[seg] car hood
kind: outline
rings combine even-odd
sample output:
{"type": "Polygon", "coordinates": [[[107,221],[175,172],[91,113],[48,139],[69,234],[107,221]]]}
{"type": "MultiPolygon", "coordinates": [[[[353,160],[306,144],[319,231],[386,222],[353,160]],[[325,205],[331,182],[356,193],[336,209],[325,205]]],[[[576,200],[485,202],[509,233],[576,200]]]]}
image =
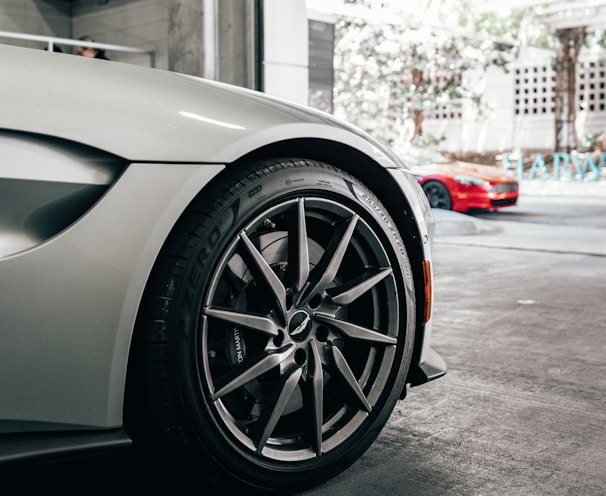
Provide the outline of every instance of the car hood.
{"type": "Polygon", "coordinates": [[[456,176],[469,176],[489,182],[501,182],[506,181],[515,183],[515,179],[503,173],[498,167],[486,165],[475,164],[453,160],[449,163],[421,165],[412,167],[413,173],[423,176],[438,174],[452,178],[456,176]]]}
{"type": "Polygon", "coordinates": [[[204,162],[227,163],[268,143],[297,138],[318,138],[337,141],[358,148],[383,166],[401,165],[397,159],[361,131],[335,119],[330,115],[268,96],[262,93],[167,71],[122,63],[4,45],[0,45],[0,57],[7,72],[0,80],[0,128],[50,135],[89,145],[132,161],[204,162]],[[44,78],[43,91],[36,78],[44,78]]]}

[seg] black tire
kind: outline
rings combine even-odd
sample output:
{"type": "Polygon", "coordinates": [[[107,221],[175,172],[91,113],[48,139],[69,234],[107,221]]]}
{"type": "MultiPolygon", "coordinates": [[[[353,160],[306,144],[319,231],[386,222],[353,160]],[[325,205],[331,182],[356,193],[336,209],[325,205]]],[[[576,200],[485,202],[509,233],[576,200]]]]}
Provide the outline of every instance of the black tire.
{"type": "Polygon", "coordinates": [[[448,210],[452,210],[452,200],[449,192],[446,186],[442,182],[435,180],[430,180],[423,184],[422,188],[432,208],[439,208],[448,210]]]}
{"type": "Polygon", "coordinates": [[[297,490],[316,485],[343,471],[363,454],[385,424],[403,388],[410,361],[415,322],[414,288],[407,253],[396,226],[375,196],[357,180],[335,168],[318,162],[287,159],[230,168],[190,206],[173,230],[149,278],[135,333],[144,352],[144,362],[137,367],[147,392],[142,399],[151,413],[151,422],[180,465],[229,489],[267,492],[297,490]]]}

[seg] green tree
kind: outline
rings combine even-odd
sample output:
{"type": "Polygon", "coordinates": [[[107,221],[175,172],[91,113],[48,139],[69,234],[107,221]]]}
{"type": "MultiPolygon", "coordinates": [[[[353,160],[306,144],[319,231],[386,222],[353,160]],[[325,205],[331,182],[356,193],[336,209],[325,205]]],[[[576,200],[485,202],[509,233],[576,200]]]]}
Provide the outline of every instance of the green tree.
{"type": "Polygon", "coordinates": [[[555,74],[554,95],[554,151],[569,151],[579,149],[579,138],[576,126],[577,108],[576,88],[577,70],[580,54],[584,47],[606,47],[606,38],[604,30],[596,27],[591,14],[592,9],[602,9],[594,3],[581,0],[572,4],[564,0],[558,2],[545,0],[536,2],[531,8],[520,10],[513,9],[508,17],[512,25],[517,26],[518,45],[529,45],[547,49],[551,52],[552,66],[555,74]]]}
{"type": "Polygon", "coordinates": [[[506,69],[515,52],[515,44],[507,38],[490,35],[497,22],[484,17],[471,15],[467,0],[434,0],[434,7],[438,4],[436,24],[429,28],[420,16],[395,18],[392,23],[374,23],[358,18],[341,18],[336,27],[335,90],[335,113],[351,121],[391,145],[405,141],[419,141],[428,138],[423,136],[424,113],[437,105],[461,106],[464,101],[470,101],[480,116],[487,112],[488,106],[477,87],[477,81],[467,76],[471,69],[483,71],[488,67],[496,65],[506,69]],[[442,16],[448,16],[448,23],[442,21],[442,16]]]}
{"type": "MultiPolygon", "coordinates": [[[[418,141],[424,139],[422,126],[425,111],[439,105],[459,106],[465,101],[470,101],[480,117],[489,110],[490,102],[485,102],[475,86],[476,80],[467,77],[471,70],[480,73],[493,65],[507,70],[511,61],[515,59],[521,46],[533,46],[551,51],[555,76],[554,128],[556,151],[576,149],[578,138],[574,125],[576,114],[576,68],[581,46],[594,45],[606,46],[605,30],[587,28],[583,24],[557,29],[553,25],[558,16],[558,5],[569,8],[569,3],[548,1],[524,8],[510,9],[507,15],[500,15],[495,12],[477,12],[468,0],[419,0],[414,3],[416,10],[393,18],[390,23],[372,23],[362,19],[343,17],[336,26],[335,114],[346,118],[391,145],[407,140],[418,141]]],[[[371,7],[370,0],[348,0],[348,3],[371,7]]]]}

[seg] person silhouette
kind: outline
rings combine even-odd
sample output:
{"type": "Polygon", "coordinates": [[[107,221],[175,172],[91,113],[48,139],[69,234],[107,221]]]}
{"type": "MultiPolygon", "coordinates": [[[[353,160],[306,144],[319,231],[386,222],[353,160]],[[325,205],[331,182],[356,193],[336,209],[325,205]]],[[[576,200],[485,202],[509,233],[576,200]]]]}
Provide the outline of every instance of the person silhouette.
{"type": "MultiPolygon", "coordinates": [[[[76,46],[76,53],[81,56],[100,59],[109,60],[105,53],[105,50],[90,47],[76,46]]],[[[79,38],[80,41],[92,42],[96,42],[90,35],[84,35],[79,38]]]]}

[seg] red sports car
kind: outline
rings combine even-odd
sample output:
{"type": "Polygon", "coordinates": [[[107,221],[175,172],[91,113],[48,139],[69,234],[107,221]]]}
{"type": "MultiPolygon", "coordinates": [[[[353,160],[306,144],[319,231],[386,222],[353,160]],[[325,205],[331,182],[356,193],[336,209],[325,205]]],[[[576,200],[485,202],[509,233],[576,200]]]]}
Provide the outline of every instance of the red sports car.
{"type": "Polygon", "coordinates": [[[440,208],[463,212],[473,209],[495,210],[503,207],[516,205],[518,197],[518,180],[504,173],[494,166],[473,164],[450,159],[438,152],[410,146],[398,151],[400,156],[405,164],[410,167],[426,195],[432,208],[440,208]]]}

